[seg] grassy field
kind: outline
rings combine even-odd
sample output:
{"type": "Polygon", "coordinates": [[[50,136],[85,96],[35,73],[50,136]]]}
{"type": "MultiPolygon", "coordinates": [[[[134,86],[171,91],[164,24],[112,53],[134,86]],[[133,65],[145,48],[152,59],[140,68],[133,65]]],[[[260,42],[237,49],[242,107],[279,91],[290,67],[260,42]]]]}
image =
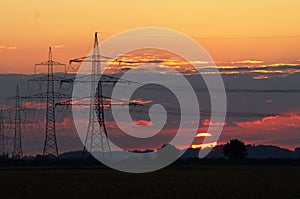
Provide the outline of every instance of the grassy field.
{"type": "Polygon", "coordinates": [[[128,174],[104,168],[82,169],[0,169],[0,199],[12,198],[16,199],[21,198],[56,198],[74,199],[81,198],[176,198],[262,198],[300,198],[300,168],[296,167],[237,167],[200,167],[168,168],[156,172],[145,174],[128,174]]]}

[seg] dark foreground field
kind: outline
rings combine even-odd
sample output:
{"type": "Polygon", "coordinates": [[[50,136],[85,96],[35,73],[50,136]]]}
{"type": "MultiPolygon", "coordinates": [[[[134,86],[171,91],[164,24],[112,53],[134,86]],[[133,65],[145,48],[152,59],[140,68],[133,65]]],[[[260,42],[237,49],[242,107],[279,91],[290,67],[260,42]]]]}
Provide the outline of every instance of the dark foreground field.
{"type": "Polygon", "coordinates": [[[104,168],[86,169],[0,169],[0,199],[12,198],[16,199],[21,198],[60,198],[71,199],[82,198],[86,199],[93,198],[193,198],[280,198],[300,198],[300,167],[293,167],[232,167],[219,167],[169,168],[147,174],[127,174],[104,168]]]}

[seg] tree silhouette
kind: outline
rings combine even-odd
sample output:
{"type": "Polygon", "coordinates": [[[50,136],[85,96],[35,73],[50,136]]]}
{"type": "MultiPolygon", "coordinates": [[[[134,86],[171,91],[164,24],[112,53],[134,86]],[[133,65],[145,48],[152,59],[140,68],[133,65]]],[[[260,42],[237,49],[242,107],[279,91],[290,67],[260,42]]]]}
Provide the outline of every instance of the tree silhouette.
{"type": "Polygon", "coordinates": [[[223,152],[225,156],[232,160],[239,160],[243,159],[247,156],[247,152],[246,145],[241,141],[237,139],[233,139],[229,141],[231,142],[227,142],[222,149],[223,152]]]}

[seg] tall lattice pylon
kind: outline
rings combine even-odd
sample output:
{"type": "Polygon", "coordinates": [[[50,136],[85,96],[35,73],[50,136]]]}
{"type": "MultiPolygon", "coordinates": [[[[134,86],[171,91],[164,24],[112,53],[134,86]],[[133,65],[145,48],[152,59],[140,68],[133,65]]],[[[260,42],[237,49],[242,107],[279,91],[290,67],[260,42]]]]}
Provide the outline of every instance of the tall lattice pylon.
{"type": "Polygon", "coordinates": [[[21,115],[20,117],[21,111],[21,98],[19,92],[19,87],[18,85],[16,89],[15,104],[15,111],[14,130],[15,130],[14,135],[14,145],[12,157],[14,159],[22,159],[23,157],[22,143],[21,124],[21,115]]]}
{"type": "MultiPolygon", "coordinates": [[[[4,112],[9,113],[9,116],[4,123],[1,119],[2,129],[2,131],[5,126],[5,129],[14,129],[14,134],[12,138],[13,140],[13,145],[12,158],[18,160],[23,158],[22,137],[22,132],[23,132],[25,128],[25,124],[35,124],[36,122],[28,120],[26,117],[23,117],[27,119],[23,119],[21,116],[21,111],[24,115],[27,111],[28,112],[34,111],[30,109],[22,107],[22,99],[25,97],[20,96],[19,87],[17,84],[16,91],[16,95],[12,97],[7,97],[7,103],[8,101],[9,100],[13,100],[14,103],[13,106],[6,109],[2,109],[1,112],[4,112]]],[[[3,135],[5,140],[6,137],[3,135]]],[[[4,118],[1,115],[2,119],[4,118]]],[[[1,141],[2,143],[2,139],[0,139],[1,141]]]]}
{"type": "Polygon", "coordinates": [[[46,66],[47,68],[47,73],[46,78],[42,77],[31,80],[29,81],[38,82],[46,82],[46,92],[38,93],[40,94],[31,95],[28,97],[30,100],[39,99],[45,99],[46,101],[46,114],[45,121],[46,119],[45,133],[45,137],[43,151],[43,156],[53,155],[57,157],[58,157],[58,148],[56,135],[55,116],[55,105],[56,99],[64,99],[69,98],[69,96],[55,91],[55,81],[61,81],[61,79],[54,76],[54,66],[65,66],[66,65],[52,60],[52,51],[50,46],[49,48],[48,57],[48,61],[43,62],[38,64],[35,64],[35,72],[37,66],[46,66]]]}
{"type": "Polygon", "coordinates": [[[1,109],[0,111],[0,156],[4,156],[5,154],[5,139],[4,128],[3,115],[1,109]]]}
{"type": "Polygon", "coordinates": [[[33,110],[31,109],[25,108],[22,106],[22,102],[23,96],[20,96],[19,87],[17,84],[16,91],[16,95],[12,97],[8,97],[7,100],[13,100],[14,102],[14,108],[9,108],[1,111],[4,111],[8,113],[13,113],[13,117],[9,117],[5,123],[4,121],[4,125],[10,125],[11,129],[14,129],[13,141],[13,145],[12,158],[15,159],[22,159],[23,157],[22,138],[22,134],[25,128],[25,124],[35,124],[36,122],[28,120],[25,115],[26,120],[21,117],[21,111],[24,115],[27,112],[33,112],[33,110]]]}
{"type": "Polygon", "coordinates": [[[96,31],[94,39],[94,46],[92,54],[91,83],[91,88],[90,92],[91,94],[90,98],[89,115],[89,119],[86,136],[84,145],[83,154],[84,159],[87,154],[87,150],[92,153],[100,152],[103,156],[105,152],[111,153],[111,151],[108,139],[108,136],[104,118],[104,102],[102,93],[101,72],[100,57],[100,53],[98,43],[98,36],[96,31]]]}
{"type": "Polygon", "coordinates": [[[1,162],[3,160],[8,160],[9,157],[7,151],[5,143],[7,141],[6,138],[7,140],[7,135],[5,135],[5,131],[3,130],[8,129],[5,122],[4,121],[5,117],[4,119],[3,112],[7,110],[0,110],[0,158],[1,162]]]}
{"type": "Polygon", "coordinates": [[[64,106],[71,106],[75,101],[74,105],[81,105],[85,107],[89,107],[89,119],[85,138],[84,142],[84,146],[82,156],[85,159],[88,155],[87,151],[91,152],[98,156],[100,155],[104,156],[106,154],[111,155],[111,149],[109,143],[109,138],[105,122],[104,106],[111,106],[114,104],[111,102],[118,102],[113,105],[133,105],[135,106],[139,104],[135,102],[128,102],[121,99],[113,99],[108,96],[104,96],[103,91],[104,85],[113,85],[118,82],[121,83],[133,83],[130,81],[126,80],[116,77],[108,75],[101,74],[101,62],[107,62],[110,60],[115,62],[132,64],[133,63],[143,63],[141,62],[135,62],[131,61],[129,62],[105,56],[101,56],[98,44],[98,32],[95,32],[94,39],[93,51],[91,56],[87,56],[74,59],[70,60],[70,64],[74,62],[76,63],[80,63],[84,62],[91,63],[91,78],[88,80],[83,79],[78,81],[73,78],[64,80],[60,83],[87,83],[91,86],[90,91],[90,95],[85,98],[87,103],[82,103],[83,98],[75,99],[64,101],[57,103],[57,105],[64,106]]]}
{"type": "Polygon", "coordinates": [[[47,93],[46,97],[47,101],[46,114],[46,134],[44,144],[43,152],[43,156],[47,155],[48,154],[53,154],[57,156],[58,156],[58,149],[56,136],[55,121],[55,113],[54,94],[55,96],[54,89],[53,65],[54,65],[52,58],[52,54],[51,47],[49,47],[48,64],[47,62],[48,67],[48,71],[47,78],[48,78],[47,85],[47,93]]]}

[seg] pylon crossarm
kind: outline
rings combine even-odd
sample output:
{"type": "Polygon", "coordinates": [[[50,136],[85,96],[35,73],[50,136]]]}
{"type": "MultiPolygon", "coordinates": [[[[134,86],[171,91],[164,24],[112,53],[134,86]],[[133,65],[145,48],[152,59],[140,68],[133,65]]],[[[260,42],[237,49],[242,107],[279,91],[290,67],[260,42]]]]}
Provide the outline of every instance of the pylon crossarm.
{"type": "MultiPolygon", "coordinates": [[[[21,97],[24,99],[47,99],[48,97],[48,96],[47,92],[43,92],[45,93],[41,93],[25,97],[21,97]]],[[[50,94],[53,94],[53,98],[63,99],[68,98],[70,98],[70,96],[63,93],[62,93],[61,93],[54,92],[50,94]]]]}
{"type": "Polygon", "coordinates": [[[65,66],[66,64],[61,63],[54,61],[44,61],[46,62],[42,62],[34,65],[36,66],[49,65],[49,64],[56,65],[65,66]]]}
{"type": "MultiPolygon", "coordinates": [[[[34,81],[37,82],[41,82],[48,81],[48,76],[47,75],[43,75],[45,76],[34,78],[27,81],[32,82],[34,81]]],[[[53,82],[54,81],[60,82],[65,79],[64,77],[54,76],[53,78],[53,82]]]]}
{"type": "Polygon", "coordinates": [[[75,83],[73,82],[80,83],[85,83],[89,82],[104,83],[135,83],[135,82],[128,80],[112,76],[103,74],[99,74],[99,78],[98,79],[94,81],[90,80],[91,78],[88,77],[92,76],[90,75],[77,75],[76,78],[70,78],[61,80],[61,83],[75,83]],[[85,78],[89,78],[89,79],[87,80],[83,79],[85,78]]]}

